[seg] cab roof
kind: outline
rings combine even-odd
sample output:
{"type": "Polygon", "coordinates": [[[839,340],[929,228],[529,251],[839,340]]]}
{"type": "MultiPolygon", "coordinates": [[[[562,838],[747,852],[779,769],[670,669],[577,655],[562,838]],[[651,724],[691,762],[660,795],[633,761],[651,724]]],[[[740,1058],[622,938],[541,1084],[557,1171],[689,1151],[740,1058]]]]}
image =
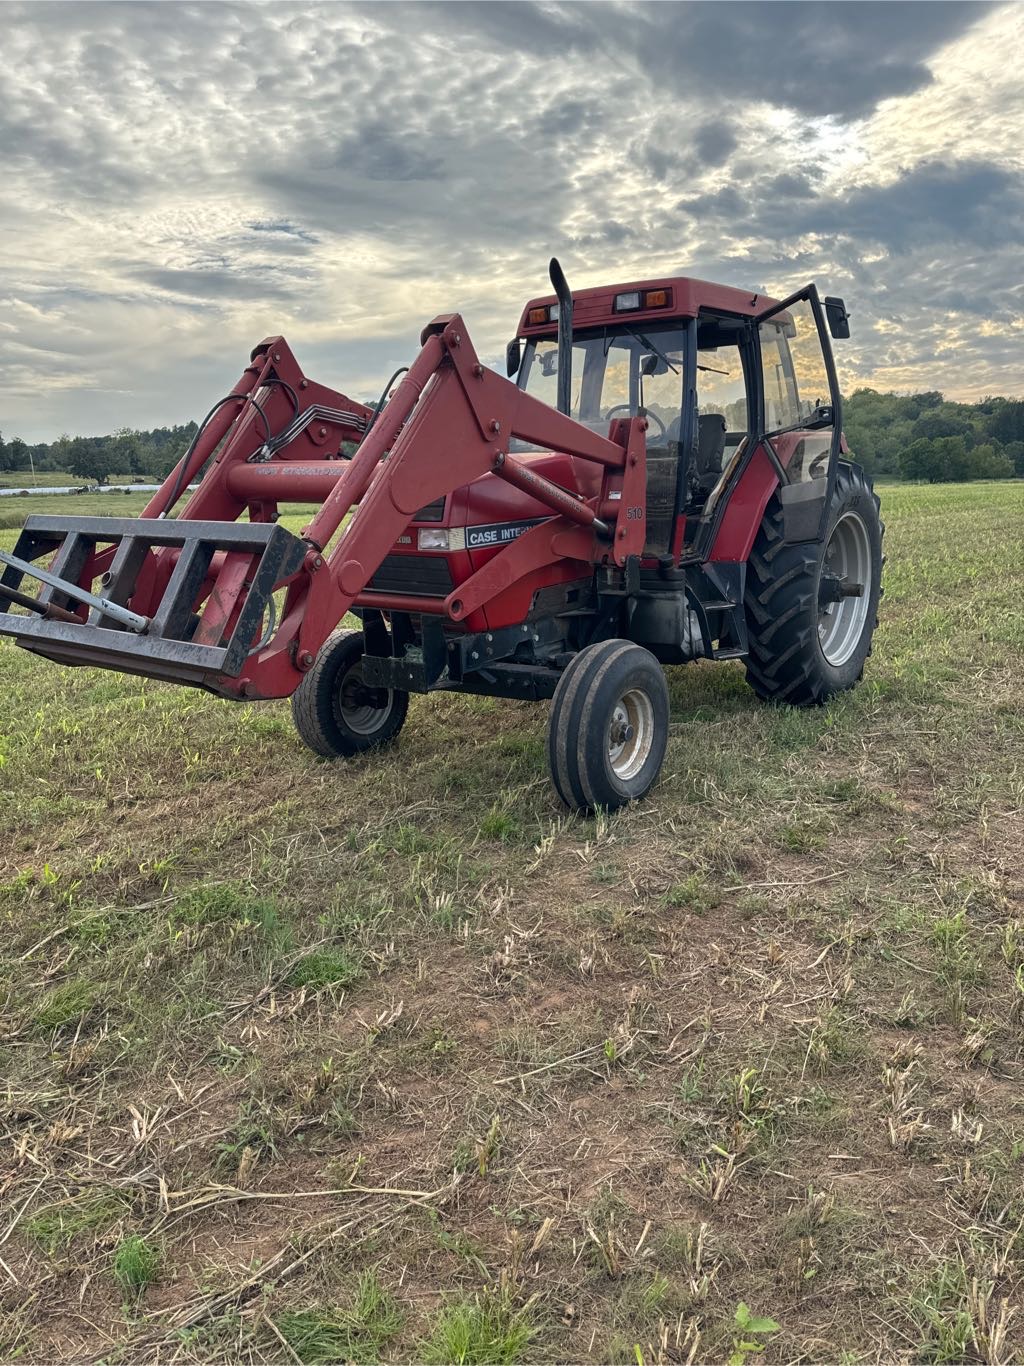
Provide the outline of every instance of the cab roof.
{"type": "MultiPolygon", "coordinates": [[[[640,318],[650,321],[695,317],[703,310],[742,316],[754,316],[772,308],[779,302],[767,295],[688,277],[664,277],[653,279],[599,286],[573,291],[573,331],[608,324],[625,323],[640,318]],[[668,291],[669,303],[653,308],[638,308],[616,313],[613,302],[618,294],[637,292],[668,291]]],[[[553,335],[557,324],[550,321],[532,324],[527,321],[530,310],[557,304],[556,295],[550,294],[530,300],[523,309],[516,335],[523,337],[553,335]]]]}

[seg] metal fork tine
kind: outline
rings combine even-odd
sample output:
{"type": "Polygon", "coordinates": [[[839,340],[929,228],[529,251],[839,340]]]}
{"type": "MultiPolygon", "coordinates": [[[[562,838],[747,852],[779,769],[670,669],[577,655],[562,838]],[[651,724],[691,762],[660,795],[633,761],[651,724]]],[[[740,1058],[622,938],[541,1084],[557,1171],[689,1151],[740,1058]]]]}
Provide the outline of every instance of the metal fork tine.
{"type": "MultiPolygon", "coordinates": [[[[69,531],[58,549],[49,569],[50,573],[77,585],[79,577],[94,546],[77,532],[69,531]]],[[[37,596],[40,602],[48,604],[54,600],[54,595],[58,590],[52,585],[44,583],[37,596]]]]}
{"type": "Polygon", "coordinates": [[[180,638],[187,625],[196,597],[209,569],[215,548],[213,544],[196,539],[187,541],[182,547],[150,628],[150,634],[175,638],[180,638]]]}
{"type": "MultiPolygon", "coordinates": [[[[151,548],[146,541],[137,537],[124,537],[118,546],[106,578],[106,591],[104,595],[109,601],[122,606],[127,604],[134,589],[139,570],[151,548]]],[[[90,625],[111,626],[111,617],[94,608],[90,612],[88,620],[90,625]]]]}

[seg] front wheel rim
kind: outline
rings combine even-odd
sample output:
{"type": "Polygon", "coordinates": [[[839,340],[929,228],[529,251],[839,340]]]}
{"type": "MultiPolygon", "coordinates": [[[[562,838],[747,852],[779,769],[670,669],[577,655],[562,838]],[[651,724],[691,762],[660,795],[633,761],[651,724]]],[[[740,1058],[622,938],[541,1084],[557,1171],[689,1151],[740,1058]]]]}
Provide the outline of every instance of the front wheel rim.
{"type": "Polygon", "coordinates": [[[832,667],[839,668],[853,657],[861,643],[869,614],[873,587],[871,543],[866,524],[858,513],[850,510],[838,519],[829,536],[822,561],[821,574],[836,579],[844,590],[859,589],[859,595],[848,594],[819,605],[817,629],[820,648],[825,659],[832,667]]]}
{"type": "Polygon", "coordinates": [[[353,665],[344,675],[339,684],[337,706],[340,719],[351,732],[366,737],[374,734],[385,725],[394,707],[394,695],[391,690],[370,688],[364,681],[360,662],[353,665]],[[387,698],[384,707],[376,705],[379,697],[387,698]]]}
{"type": "Polygon", "coordinates": [[[630,689],[623,693],[616,703],[609,722],[607,737],[607,755],[612,772],[619,781],[630,781],[642,770],[652,750],[655,726],[653,705],[650,696],[642,690],[630,689]]]}

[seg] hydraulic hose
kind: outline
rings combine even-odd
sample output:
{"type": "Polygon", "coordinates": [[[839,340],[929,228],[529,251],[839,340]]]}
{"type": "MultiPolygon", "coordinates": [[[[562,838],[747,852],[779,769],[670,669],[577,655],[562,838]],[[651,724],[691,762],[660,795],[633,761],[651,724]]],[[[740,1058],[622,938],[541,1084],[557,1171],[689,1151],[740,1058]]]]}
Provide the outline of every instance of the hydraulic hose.
{"type": "MultiPolygon", "coordinates": [[[[268,442],[272,439],[269,423],[261,405],[251,394],[240,394],[233,391],[216,402],[203,419],[187,449],[180,461],[171,494],[163,510],[158,515],[158,519],[166,519],[181,493],[190,460],[206,427],[221,407],[230,402],[238,400],[249,400],[261,418],[268,442]]],[[[292,390],[292,397],[297,407],[297,400],[292,390]]]]}

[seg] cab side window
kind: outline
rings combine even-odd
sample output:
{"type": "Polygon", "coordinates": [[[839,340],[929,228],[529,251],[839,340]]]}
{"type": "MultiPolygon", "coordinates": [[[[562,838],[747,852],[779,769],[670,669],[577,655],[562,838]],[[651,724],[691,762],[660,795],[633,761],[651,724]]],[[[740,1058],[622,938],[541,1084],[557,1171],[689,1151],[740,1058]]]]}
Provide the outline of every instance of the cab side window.
{"type": "Polygon", "coordinates": [[[759,333],[765,400],[765,429],[769,433],[797,428],[823,405],[830,404],[830,386],[817,325],[810,302],[799,299],[794,305],[760,323],[759,333]]]}
{"type": "Polygon", "coordinates": [[[748,400],[750,377],[745,370],[745,361],[749,362],[749,348],[742,345],[749,340],[749,326],[745,319],[702,311],[697,321],[695,389],[697,412],[696,432],[689,468],[690,500],[692,509],[702,507],[731,464],[738,448],[748,433],[750,418],[748,400]]]}
{"type": "Polygon", "coordinates": [[[786,330],[787,324],[773,321],[761,324],[759,331],[762,368],[764,381],[765,425],[768,432],[787,429],[798,425],[801,416],[799,395],[786,330]]]}
{"type": "Polygon", "coordinates": [[[835,422],[831,402],[831,388],[818,327],[812,306],[806,298],[799,300],[759,323],[759,340],[764,389],[764,427],[789,482],[804,482],[826,478],[835,422]]]}
{"type": "Polygon", "coordinates": [[[698,348],[697,363],[697,398],[699,415],[719,414],[724,418],[727,432],[745,435],[748,429],[748,412],[746,384],[739,350],[736,345],[698,348]]]}

